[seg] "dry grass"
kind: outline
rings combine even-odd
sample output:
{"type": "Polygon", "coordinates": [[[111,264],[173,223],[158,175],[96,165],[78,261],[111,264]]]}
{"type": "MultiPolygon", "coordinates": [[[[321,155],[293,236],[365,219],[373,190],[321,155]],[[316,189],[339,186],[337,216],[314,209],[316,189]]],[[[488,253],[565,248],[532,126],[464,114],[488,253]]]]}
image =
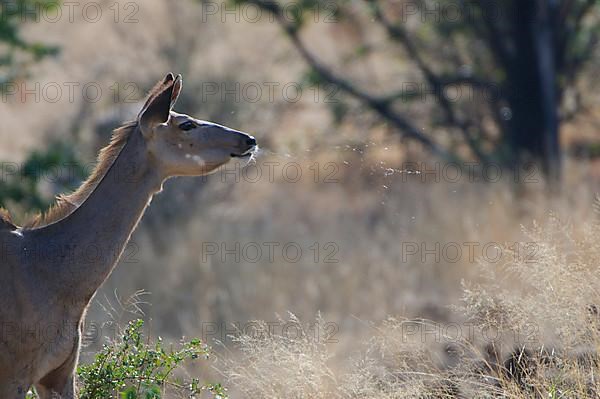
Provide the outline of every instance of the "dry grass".
{"type": "Polygon", "coordinates": [[[455,308],[456,323],[441,323],[419,319],[390,319],[370,326],[371,339],[355,348],[359,355],[352,358],[346,353],[338,353],[330,336],[313,333],[326,330],[323,320],[318,318],[309,331],[292,315],[286,323],[302,334],[274,333],[263,323],[254,331],[237,334],[234,340],[242,352],[220,366],[229,383],[243,392],[243,397],[296,398],[520,398],[589,398],[597,396],[598,347],[600,343],[598,313],[598,285],[597,262],[600,246],[595,239],[600,229],[597,220],[574,228],[553,217],[544,227],[536,226],[525,233],[538,247],[536,255],[524,258],[507,248],[498,264],[481,263],[481,270],[486,276],[480,283],[464,288],[461,306],[455,308]],[[512,280],[521,284],[506,284],[512,280]]]}

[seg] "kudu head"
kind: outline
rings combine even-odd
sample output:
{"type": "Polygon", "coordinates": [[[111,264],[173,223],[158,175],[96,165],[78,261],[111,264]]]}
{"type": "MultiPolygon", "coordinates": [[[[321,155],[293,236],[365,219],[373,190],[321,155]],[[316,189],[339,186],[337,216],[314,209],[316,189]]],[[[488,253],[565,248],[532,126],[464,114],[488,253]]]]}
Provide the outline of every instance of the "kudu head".
{"type": "Polygon", "coordinates": [[[234,158],[238,159],[249,160],[257,148],[256,140],[250,135],[218,124],[196,119],[188,115],[178,113],[173,111],[173,107],[182,89],[182,79],[180,74],[176,78],[170,73],[158,84],[149,97],[138,117],[138,123],[143,136],[146,142],[150,157],[155,162],[165,177],[176,176],[199,176],[211,173],[234,158]]]}

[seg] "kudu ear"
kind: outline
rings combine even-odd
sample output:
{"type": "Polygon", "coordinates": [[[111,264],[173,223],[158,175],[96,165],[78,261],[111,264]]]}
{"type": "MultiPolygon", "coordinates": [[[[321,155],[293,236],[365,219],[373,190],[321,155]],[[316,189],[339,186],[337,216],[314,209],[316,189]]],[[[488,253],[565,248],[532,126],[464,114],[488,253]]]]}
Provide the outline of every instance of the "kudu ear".
{"type": "MultiPolygon", "coordinates": [[[[168,122],[170,111],[172,107],[173,100],[178,94],[181,89],[180,82],[177,89],[175,83],[177,82],[173,75],[169,73],[162,82],[159,83],[151,93],[147,101],[138,118],[142,132],[145,137],[150,137],[153,131],[153,127],[158,124],[168,122]]],[[[180,77],[178,76],[179,83],[180,77]]]]}
{"type": "Polygon", "coordinates": [[[169,72],[162,81],[157,82],[153,88],[149,92],[148,97],[139,115],[143,113],[152,101],[156,96],[158,94],[162,91],[162,89],[175,80],[175,78],[173,74],[169,72]]]}
{"type": "Polygon", "coordinates": [[[172,110],[181,92],[183,83],[181,74],[178,74],[174,81],[173,86],[173,90],[171,98],[171,104],[170,106],[172,110]]]}

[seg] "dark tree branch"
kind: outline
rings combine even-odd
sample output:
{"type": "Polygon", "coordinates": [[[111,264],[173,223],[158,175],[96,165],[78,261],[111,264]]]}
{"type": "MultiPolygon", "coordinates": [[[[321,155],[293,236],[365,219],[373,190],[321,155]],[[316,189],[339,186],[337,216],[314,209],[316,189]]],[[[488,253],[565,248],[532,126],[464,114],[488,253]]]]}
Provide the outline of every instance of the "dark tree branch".
{"type": "Polygon", "coordinates": [[[573,26],[579,26],[584,18],[591,10],[597,3],[596,0],[587,0],[578,11],[575,15],[573,26]]]}
{"type": "Polygon", "coordinates": [[[596,3],[596,0],[588,0],[583,3],[579,9],[576,9],[577,1],[573,0],[565,0],[559,12],[558,20],[556,26],[556,61],[557,69],[560,70],[568,63],[567,57],[568,53],[567,49],[573,44],[579,31],[578,29],[582,21],[591,10],[596,3]],[[573,15],[572,21],[567,17],[573,15]]]}
{"type": "MultiPolygon", "coordinates": [[[[418,85],[428,85],[428,94],[436,100],[432,122],[449,130],[452,141],[444,146],[436,143],[431,133],[425,133],[398,108],[398,101],[414,94],[404,91],[381,94],[357,84],[320,60],[299,34],[303,19],[290,20],[277,0],[236,0],[256,5],[270,13],[281,26],[284,32],[304,60],[323,81],[334,85],[350,98],[357,100],[374,112],[405,136],[421,143],[426,149],[443,158],[453,160],[454,141],[461,139],[480,160],[487,162],[495,157],[509,165],[516,165],[530,159],[545,165],[559,164],[560,154],[557,116],[565,88],[573,86],[578,72],[584,67],[599,39],[600,33],[584,24],[599,0],[515,0],[496,2],[485,0],[456,0],[466,8],[476,6],[475,12],[482,13],[471,20],[458,22],[456,26],[446,23],[436,25],[436,40],[442,40],[445,48],[449,46],[457,50],[449,57],[433,53],[440,41],[419,40],[405,24],[401,24],[388,14],[385,0],[362,0],[367,4],[377,26],[387,33],[388,41],[396,44],[403,49],[408,62],[412,62],[420,74],[418,85]],[[463,89],[493,89],[493,83],[498,83],[498,93],[482,102],[455,101],[447,95],[449,86],[456,85],[463,89]],[[475,77],[454,72],[463,63],[473,63],[475,77]],[[486,47],[481,54],[468,47],[474,43],[486,47]],[[494,144],[494,148],[488,154],[482,143],[494,144]],[[512,112],[504,114],[503,106],[512,112]],[[429,60],[439,61],[438,66],[429,60]],[[489,117],[492,123],[486,123],[489,117]]],[[[422,0],[415,0],[417,6],[425,7],[422,0]]],[[[302,2],[307,8],[314,2],[302,2]]]]}
{"type": "Polygon", "coordinates": [[[456,161],[456,156],[452,154],[425,135],[415,126],[402,116],[395,112],[390,103],[382,99],[375,97],[368,93],[360,89],[345,79],[337,75],[318,60],[314,56],[306,47],[299,36],[297,27],[287,21],[278,5],[274,2],[269,2],[262,0],[247,0],[248,3],[254,4],[272,13],[282,27],[294,46],[307,63],[327,82],[338,87],[339,89],[362,102],[396,127],[403,132],[404,135],[421,143],[434,154],[442,159],[456,161]]]}
{"type": "Polygon", "coordinates": [[[577,37],[581,32],[581,24],[583,20],[592,10],[597,3],[595,0],[587,0],[584,2],[578,2],[574,0],[565,0],[560,10],[559,19],[560,23],[556,24],[555,38],[556,42],[556,70],[562,72],[564,79],[561,85],[557,83],[559,101],[561,104],[565,87],[572,85],[575,79],[577,71],[581,69],[586,61],[591,57],[592,51],[598,40],[598,35],[594,32],[591,33],[588,43],[584,47],[583,51],[576,53],[570,53],[568,49],[576,48],[577,37]],[[583,3],[578,9],[576,5],[583,3]],[[568,16],[572,16],[570,21],[568,16]]]}
{"type": "Polygon", "coordinates": [[[442,107],[448,125],[459,128],[464,138],[471,149],[478,158],[483,161],[487,161],[487,157],[481,149],[478,142],[471,136],[470,131],[472,127],[472,123],[467,120],[463,120],[457,116],[453,105],[445,95],[443,89],[446,85],[444,85],[441,79],[427,64],[421,56],[417,47],[413,42],[407,32],[401,26],[393,24],[385,17],[384,13],[379,4],[378,0],[365,0],[371,7],[375,18],[385,29],[391,39],[401,44],[406,50],[410,58],[414,60],[429,84],[433,89],[434,94],[442,107]]]}
{"type": "MultiPolygon", "coordinates": [[[[513,58],[510,50],[502,39],[503,35],[498,25],[499,21],[496,21],[496,18],[489,17],[491,14],[490,3],[485,1],[478,1],[479,8],[489,16],[481,19],[482,22],[480,26],[475,20],[474,26],[476,26],[481,35],[481,38],[485,40],[489,47],[493,56],[497,63],[507,69],[512,68],[513,58]]],[[[491,2],[491,3],[496,5],[500,3],[497,2],[491,2]]],[[[464,0],[460,3],[464,5],[464,0]]]]}

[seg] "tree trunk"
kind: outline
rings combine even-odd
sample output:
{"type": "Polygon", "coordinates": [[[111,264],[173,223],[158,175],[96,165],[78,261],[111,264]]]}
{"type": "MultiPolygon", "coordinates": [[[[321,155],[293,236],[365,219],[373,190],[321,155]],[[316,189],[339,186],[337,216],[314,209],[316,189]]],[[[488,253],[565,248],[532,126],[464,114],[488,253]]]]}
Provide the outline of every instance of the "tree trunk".
{"type": "Polygon", "coordinates": [[[507,97],[513,115],[509,125],[509,144],[513,157],[512,161],[515,167],[520,167],[527,162],[534,162],[539,165],[546,176],[553,182],[559,181],[561,162],[558,131],[559,127],[557,86],[555,65],[553,23],[556,7],[553,0],[525,0],[516,2],[513,9],[515,13],[513,23],[514,56],[507,69],[509,86],[507,97]]]}

